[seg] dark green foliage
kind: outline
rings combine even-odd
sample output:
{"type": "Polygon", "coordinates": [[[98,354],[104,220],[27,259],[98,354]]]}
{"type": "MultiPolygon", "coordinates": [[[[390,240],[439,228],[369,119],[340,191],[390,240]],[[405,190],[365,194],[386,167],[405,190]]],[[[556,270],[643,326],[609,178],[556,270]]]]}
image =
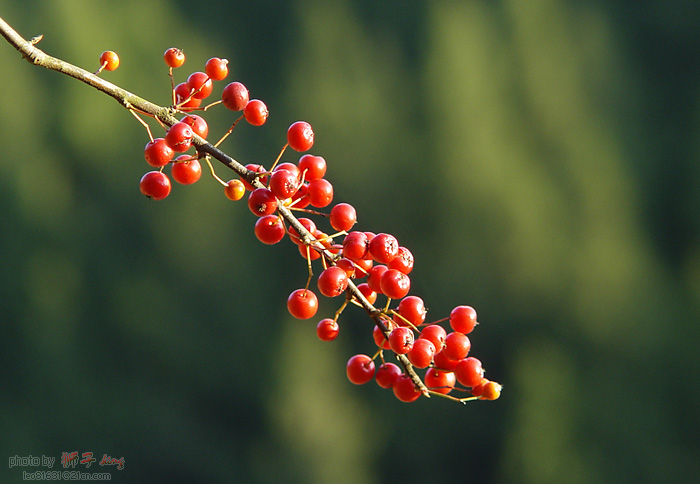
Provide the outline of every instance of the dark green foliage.
{"type": "MultiPolygon", "coordinates": [[[[230,202],[206,173],[194,187],[175,186],[169,199],[155,203],[140,196],[137,182],[148,168],[141,153],[148,138],[140,125],[113,101],[75,81],[25,63],[8,45],[0,45],[3,86],[0,90],[0,237],[0,456],[51,455],[74,450],[126,458],[124,471],[109,470],[118,482],[377,483],[381,482],[644,483],[697,481],[699,420],[700,218],[698,7],[694,2],[639,2],[632,11],[627,2],[521,1],[349,2],[124,2],[118,4],[83,1],[9,2],[0,14],[27,38],[43,32],[42,50],[90,69],[104,49],[118,51],[122,65],[104,77],[157,103],[167,104],[169,83],[161,52],[170,46],[184,48],[188,62],[176,73],[182,81],[213,55],[230,59],[231,80],[240,80],[271,109],[265,127],[240,126],[222,148],[243,163],[270,163],[285,141],[286,126],[300,118],[312,123],[317,137],[312,152],[325,156],[337,199],[355,204],[362,229],[393,234],[416,255],[412,291],[425,298],[429,320],[444,317],[458,303],[475,306],[481,322],[472,339],[489,375],[505,385],[501,400],[461,406],[441,400],[402,404],[373,384],[359,388],[345,381],[345,361],[356,351],[371,351],[370,321],[357,309],[343,314],[339,339],[325,344],[315,338],[315,323],[291,320],[284,305],[288,294],[306,281],[306,266],[293,246],[262,247],[252,234],[254,220],[244,203],[230,202]]],[[[229,127],[233,116],[223,108],[208,115],[212,139],[229,127]]],[[[1,482],[21,482],[22,468],[4,468],[1,482]]],[[[336,309],[323,299],[319,319],[336,309]]]]}

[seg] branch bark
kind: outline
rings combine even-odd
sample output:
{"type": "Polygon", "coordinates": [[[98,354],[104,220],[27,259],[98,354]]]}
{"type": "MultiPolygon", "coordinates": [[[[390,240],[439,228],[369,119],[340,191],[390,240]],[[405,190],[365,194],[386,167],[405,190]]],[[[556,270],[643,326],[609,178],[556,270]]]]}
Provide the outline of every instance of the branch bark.
{"type": "MultiPolygon", "coordinates": [[[[84,69],[47,54],[35,46],[43,36],[37,36],[30,40],[25,39],[0,16],[0,33],[29,63],[67,75],[92,87],[116,100],[122,107],[152,116],[166,126],[171,126],[179,121],[175,116],[178,112],[173,106],[161,106],[140,97],[84,69]]],[[[195,134],[193,138],[193,143],[198,151],[209,155],[235,172],[256,187],[264,187],[255,173],[221,150],[195,134]]],[[[353,282],[349,281],[348,290],[365,310],[373,321],[388,339],[390,333],[382,318],[383,313],[368,301],[353,282]]],[[[297,230],[305,244],[322,248],[321,243],[304,227],[287,207],[278,204],[278,211],[285,221],[297,230]]],[[[395,355],[416,386],[429,398],[430,393],[405,355],[395,355]]],[[[324,256],[332,262],[335,257],[331,252],[324,250],[324,256]]]]}

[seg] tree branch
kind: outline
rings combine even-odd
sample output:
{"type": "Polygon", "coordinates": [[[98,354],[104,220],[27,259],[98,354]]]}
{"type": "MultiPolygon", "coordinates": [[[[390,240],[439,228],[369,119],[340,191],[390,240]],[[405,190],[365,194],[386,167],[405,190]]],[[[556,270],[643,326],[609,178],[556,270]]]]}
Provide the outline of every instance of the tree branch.
{"type": "MultiPolygon", "coordinates": [[[[47,54],[35,46],[43,36],[37,36],[28,42],[0,17],[0,33],[26,60],[35,65],[62,73],[78,80],[110,96],[126,109],[132,109],[151,116],[167,126],[171,126],[179,121],[175,116],[177,112],[173,106],[164,107],[146,100],[77,66],[47,54]]],[[[194,134],[193,143],[198,151],[208,154],[244,178],[255,187],[264,187],[255,173],[204,139],[194,134]]],[[[368,301],[353,282],[349,281],[348,290],[365,310],[387,339],[390,332],[381,317],[383,313],[368,301]]],[[[278,204],[278,210],[283,219],[298,231],[304,244],[321,248],[320,242],[304,227],[287,207],[278,204]]],[[[416,386],[427,398],[431,395],[406,356],[396,354],[397,358],[416,386]]],[[[335,255],[324,249],[324,256],[331,262],[335,260],[335,255]]]]}

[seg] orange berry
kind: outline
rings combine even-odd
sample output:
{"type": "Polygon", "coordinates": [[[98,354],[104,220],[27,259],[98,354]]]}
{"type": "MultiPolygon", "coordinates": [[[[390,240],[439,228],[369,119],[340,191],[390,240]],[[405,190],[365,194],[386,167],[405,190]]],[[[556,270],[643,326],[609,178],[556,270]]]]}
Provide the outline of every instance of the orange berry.
{"type": "Polygon", "coordinates": [[[167,65],[172,68],[177,68],[183,65],[185,61],[185,56],[184,52],[180,49],[173,47],[171,47],[164,52],[164,60],[167,65]]]}
{"type": "Polygon", "coordinates": [[[481,393],[480,399],[487,400],[494,400],[499,399],[502,388],[502,386],[496,382],[492,381],[487,381],[483,386],[482,395],[481,393]]]}
{"type": "Polygon", "coordinates": [[[111,51],[106,51],[101,54],[100,58],[100,62],[101,68],[108,71],[112,71],[116,70],[119,65],[120,61],[118,56],[115,52],[111,51]]]}
{"type": "Polygon", "coordinates": [[[237,201],[242,199],[246,191],[245,186],[240,180],[236,179],[231,179],[224,188],[225,194],[230,200],[237,201]]]}

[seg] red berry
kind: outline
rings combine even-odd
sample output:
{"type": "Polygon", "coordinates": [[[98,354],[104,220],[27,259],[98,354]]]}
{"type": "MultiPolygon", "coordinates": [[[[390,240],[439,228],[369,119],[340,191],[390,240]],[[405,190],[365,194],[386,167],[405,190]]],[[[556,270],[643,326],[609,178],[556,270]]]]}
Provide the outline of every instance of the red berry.
{"type": "Polygon", "coordinates": [[[262,100],[254,99],[249,101],[246,105],[244,109],[244,117],[248,123],[254,126],[260,126],[264,124],[269,116],[269,112],[266,105],[262,100]]]}
{"type": "Polygon", "coordinates": [[[227,77],[228,73],[228,60],[224,59],[221,59],[217,57],[213,57],[208,60],[205,65],[205,72],[209,78],[213,80],[218,81],[222,80],[227,77]]]}
{"type": "Polygon", "coordinates": [[[343,250],[344,256],[354,261],[357,261],[364,258],[368,251],[368,247],[369,243],[366,234],[362,232],[354,231],[345,236],[343,243],[343,250]]]}
{"type": "Polygon", "coordinates": [[[407,356],[412,365],[418,368],[425,368],[430,365],[436,352],[434,344],[429,340],[420,338],[415,340],[412,348],[407,354],[407,356]]]}
{"type": "Polygon", "coordinates": [[[305,180],[310,181],[323,178],[325,175],[327,167],[325,159],[322,157],[309,154],[304,154],[299,160],[298,164],[300,172],[304,172],[304,176],[305,180]]]}
{"type": "Polygon", "coordinates": [[[326,318],[321,320],[318,324],[316,329],[318,338],[323,341],[332,341],[338,336],[339,332],[339,326],[336,320],[328,318],[326,318]]]}
{"type": "Polygon", "coordinates": [[[312,244],[314,248],[319,251],[328,250],[333,253],[337,253],[337,249],[332,249],[332,242],[328,234],[318,229],[312,233],[313,237],[319,242],[312,244]]]}
{"type": "Polygon", "coordinates": [[[471,387],[470,392],[473,396],[480,397],[483,395],[485,385],[490,381],[484,377],[478,385],[471,387]]]}
{"type": "Polygon", "coordinates": [[[248,206],[252,213],[259,217],[260,217],[274,213],[277,208],[277,200],[273,193],[268,188],[257,188],[250,193],[248,200],[248,206]]]}
{"type": "Polygon", "coordinates": [[[306,208],[309,204],[309,200],[307,194],[308,188],[308,184],[302,184],[292,198],[293,204],[294,209],[301,209],[306,208]]]}
{"type": "Polygon", "coordinates": [[[369,382],[374,377],[375,369],[375,365],[373,360],[368,355],[358,354],[350,358],[346,367],[347,378],[354,384],[360,385],[369,382]]]}
{"type": "Polygon", "coordinates": [[[348,286],[348,278],[346,272],[342,268],[335,266],[330,266],[321,273],[318,278],[317,283],[320,292],[327,297],[334,297],[344,293],[348,286]]]}
{"type": "Polygon", "coordinates": [[[145,161],[150,165],[157,168],[164,166],[170,162],[174,155],[174,151],[167,144],[164,138],[155,138],[154,140],[147,143],[144,150],[145,161]]]}
{"type": "Polygon", "coordinates": [[[358,285],[357,284],[357,288],[367,300],[371,304],[375,304],[377,297],[377,293],[373,291],[369,287],[367,283],[362,283],[358,285]]]}
{"type": "Polygon", "coordinates": [[[284,170],[288,171],[296,176],[299,181],[301,178],[301,173],[297,165],[293,163],[289,162],[283,162],[275,166],[273,172],[277,171],[284,170]]]}
{"type": "Polygon", "coordinates": [[[175,87],[176,103],[180,109],[189,110],[198,108],[201,104],[202,100],[190,96],[191,91],[186,83],[180,83],[175,87]]]}
{"type": "Polygon", "coordinates": [[[188,114],[179,121],[186,123],[191,126],[194,133],[202,138],[206,139],[208,132],[208,126],[206,121],[200,116],[193,114],[188,114]]]}
{"type": "Polygon", "coordinates": [[[397,256],[399,247],[397,239],[389,234],[381,233],[373,237],[369,246],[370,254],[375,261],[381,264],[388,264],[397,256]]]}
{"type": "Polygon", "coordinates": [[[380,387],[385,388],[392,388],[397,379],[401,377],[402,373],[401,369],[397,365],[393,363],[389,362],[390,363],[384,363],[377,368],[375,375],[375,380],[380,387]]]}
{"type": "Polygon", "coordinates": [[[189,124],[182,122],[178,122],[169,129],[165,136],[165,141],[170,148],[177,152],[184,152],[191,148],[193,132],[192,128],[189,124]]]}
{"type": "Polygon", "coordinates": [[[448,394],[454,388],[456,379],[454,373],[433,368],[428,368],[425,374],[424,381],[425,384],[428,389],[444,394],[448,394]]]}
{"type": "Polygon", "coordinates": [[[310,289],[299,289],[292,292],[288,298],[287,305],[288,310],[293,317],[304,320],[313,317],[316,313],[318,309],[318,300],[315,294],[310,289]]]}
{"type": "Polygon", "coordinates": [[[444,351],[439,351],[434,357],[433,361],[435,367],[447,371],[454,371],[456,367],[460,360],[452,360],[448,358],[444,355],[444,351]]]}
{"type": "Polygon", "coordinates": [[[356,271],[355,278],[361,278],[367,276],[372,267],[373,267],[374,261],[370,259],[369,260],[365,259],[358,260],[354,261],[356,271]]]}
{"type": "Polygon", "coordinates": [[[164,52],[164,60],[167,65],[172,68],[177,68],[183,65],[185,61],[185,55],[183,51],[175,47],[171,47],[164,52]]]}
{"type": "MultiPolygon", "coordinates": [[[[262,165],[256,164],[247,164],[245,167],[249,170],[258,173],[264,173],[267,171],[262,165]]],[[[250,191],[256,190],[254,189],[256,188],[252,185],[245,179],[241,176],[241,181],[243,182],[246,189],[250,191]]],[[[262,184],[267,184],[268,176],[264,176],[259,178],[262,184]]]]}
{"type": "Polygon", "coordinates": [[[388,339],[390,347],[396,354],[406,354],[412,349],[414,342],[414,336],[413,331],[409,328],[404,326],[400,326],[392,330],[388,339]]]}
{"type": "Polygon", "coordinates": [[[357,216],[355,208],[351,205],[346,203],[338,203],[331,209],[330,216],[330,225],[336,230],[349,232],[357,220],[357,216]]]}
{"type": "Polygon", "coordinates": [[[187,185],[195,183],[201,176],[202,171],[201,166],[198,160],[188,155],[181,155],[172,166],[171,174],[174,180],[180,184],[187,185]]]}
{"type": "Polygon", "coordinates": [[[287,136],[288,144],[293,150],[301,152],[309,150],[313,146],[314,138],[314,133],[310,124],[303,121],[297,121],[288,128],[287,136]]]}
{"type": "Polygon", "coordinates": [[[401,317],[395,316],[394,319],[399,325],[406,325],[406,321],[410,322],[412,325],[417,326],[421,325],[424,321],[427,313],[423,300],[417,296],[407,296],[401,300],[398,306],[397,311],[401,317]]]}
{"type": "Polygon", "coordinates": [[[367,278],[367,283],[372,290],[383,295],[383,291],[381,289],[381,279],[383,275],[388,269],[385,265],[375,265],[369,270],[367,278]]]}
{"type": "Polygon", "coordinates": [[[460,360],[466,357],[470,350],[471,346],[469,338],[461,332],[452,332],[445,338],[445,347],[442,349],[446,357],[452,360],[460,360]]]}
{"type": "Polygon", "coordinates": [[[427,326],[422,329],[420,337],[421,338],[430,340],[435,346],[437,352],[439,352],[443,349],[447,335],[445,329],[441,326],[436,324],[432,324],[427,326]]]}
{"type": "MultiPolygon", "coordinates": [[[[313,234],[317,229],[316,224],[310,219],[303,217],[298,218],[298,220],[301,225],[310,233],[313,234]]],[[[300,233],[295,227],[291,226],[288,229],[290,238],[294,243],[303,245],[300,238],[300,233]]]]}
{"type": "Polygon", "coordinates": [[[260,218],[256,221],[254,231],[256,236],[262,243],[270,245],[280,242],[284,237],[286,233],[284,225],[279,217],[275,215],[267,215],[260,218]]]}
{"type": "Polygon", "coordinates": [[[337,260],[336,265],[344,270],[349,278],[353,277],[355,273],[355,266],[353,262],[348,259],[344,258],[337,260]]]}
{"type": "Polygon", "coordinates": [[[406,296],[410,289],[410,280],[408,276],[394,269],[388,269],[382,276],[380,282],[381,292],[391,299],[400,299],[406,296]]]}
{"type": "Polygon", "coordinates": [[[403,374],[395,380],[393,387],[392,387],[394,394],[400,401],[409,403],[418,399],[423,394],[414,384],[408,375],[403,374]]]}
{"type": "Polygon", "coordinates": [[[270,176],[269,185],[270,190],[274,193],[276,197],[282,200],[293,197],[292,196],[296,193],[300,186],[298,178],[295,173],[283,169],[281,170],[275,170],[273,174],[270,176]]]}
{"type": "Polygon", "coordinates": [[[316,260],[320,258],[321,256],[320,252],[316,249],[310,246],[307,246],[303,244],[299,244],[298,249],[301,256],[305,259],[316,260]]]}
{"type": "Polygon", "coordinates": [[[102,69],[109,71],[113,71],[117,69],[119,65],[120,61],[118,56],[115,52],[111,51],[106,51],[101,54],[100,59],[100,65],[102,69]]]}
{"type": "MultiPolygon", "coordinates": [[[[333,248],[332,240],[329,235],[317,229],[313,234],[314,238],[327,250],[335,254],[339,253],[337,248],[333,248]]],[[[318,247],[318,244],[315,245],[318,247]]]]}
{"type": "Polygon", "coordinates": [[[333,187],[331,183],[324,179],[317,179],[309,182],[308,187],[308,195],[310,203],[313,207],[322,208],[327,206],[332,202],[333,196],[333,187]]]}
{"type": "Polygon", "coordinates": [[[241,200],[245,194],[246,189],[244,184],[241,180],[237,179],[229,180],[224,188],[225,195],[231,200],[236,201],[241,200]]]}
{"type": "Polygon", "coordinates": [[[453,330],[466,334],[468,334],[473,330],[477,323],[477,313],[471,306],[457,306],[450,312],[450,325],[453,330]]]}
{"type": "Polygon", "coordinates": [[[191,93],[193,98],[200,99],[204,99],[212,93],[213,87],[213,82],[205,72],[194,72],[187,78],[187,86],[191,93]]]}
{"type": "Polygon", "coordinates": [[[247,88],[240,82],[232,82],[225,87],[222,93],[222,101],[225,107],[233,111],[241,111],[245,108],[249,101],[249,93],[247,88]]]}
{"type": "MultiPolygon", "coordinates": [[[[391,349],[389,342],[379,327],[375,325],[373,332],[373,338],[377,346],[383,349],[391,349]]],[[[386,321],[385,319],[384,323],[387,328],[390,332],[395,328],[396,328],[396,324],[391,321],[386,321]]]]}
{"type": "Polygon", "coordinates": [[[152,171],[144,174],[140,181],[140,191],[146,196],[155,200],[160,200],[165,198],[169,195],[171,188],[171,184],[169,178],[163,173],[159,171],[152,171]]]}
{"type": "Polygon", "coordinates": [[[408,274],[412,271],[414,263],[414,258],[411,252],[406,248],[400,245],[398,252],[396,256],[392,261],[387,264],[389,268],[398,270],[403,273],[408,274]]]}
{"type": "Polygon", "coordinates": [[[478,385],[484,378],[484,372],[481,361],[473,357],[468,357],[458,362],[455,370],[455,374],[458,382],[467,387],[473,387],[478,385]]]}

